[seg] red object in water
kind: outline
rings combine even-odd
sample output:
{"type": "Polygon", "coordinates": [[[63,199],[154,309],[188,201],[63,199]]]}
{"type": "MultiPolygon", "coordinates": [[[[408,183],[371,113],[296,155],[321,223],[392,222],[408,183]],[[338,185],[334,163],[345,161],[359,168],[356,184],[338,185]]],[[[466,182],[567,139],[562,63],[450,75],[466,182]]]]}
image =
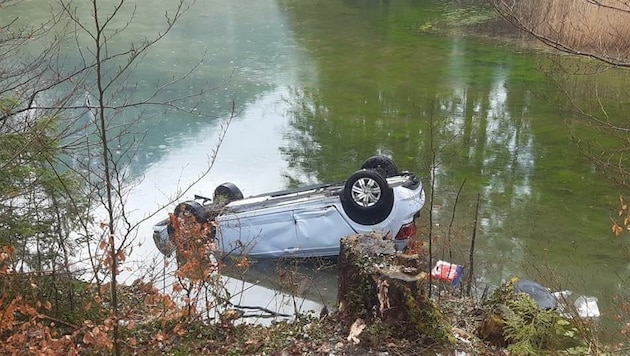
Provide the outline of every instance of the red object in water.
{"type": "Polygon", "coordinates": [[[439,260],[431,271],[431,275],[433,278],[447,282],[454,286],[457,285],[461,277],[463,270],[463,266],[439,260]]]}

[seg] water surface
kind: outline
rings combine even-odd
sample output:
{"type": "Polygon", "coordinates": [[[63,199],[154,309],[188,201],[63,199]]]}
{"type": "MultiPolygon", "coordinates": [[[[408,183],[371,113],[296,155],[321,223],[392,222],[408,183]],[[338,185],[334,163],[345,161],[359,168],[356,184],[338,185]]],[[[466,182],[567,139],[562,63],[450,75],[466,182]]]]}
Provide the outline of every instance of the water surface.
{"type": "MultiPolygon", "coordinates": [[[[181,95],[211,88],[198,101],[195,115],[161,114],[140,122],[148,133],[130,167],[138,184],[130,196],[129,207],[138,219],[162,207],[175,192],[194,180],[208,163],[221,124],[230,114],[233,102],[238,114],[230,125],[210,175],[198,182],[187,194],[210,195],[215,186],[227,180],[236,183],[246,196],[301,184],[346,179],[367,157],[379,153],[391,155],[401,169],[417,171],[434,200],[421,212],[419,238],[433,243],[435,257],[466,265],[477,198],[480,202],[475,251],[474,281],[478,286],[497,285],[515,275],[537,280],[558,289],[569,289],[599,298],[602,311],[610,316],[612,296],[625,293],[629,269],[627,243],[610,234],[610,219],[617,205],[618,191],[574,148],[565,121],[571,115],[561,107],[562,95],[540,70],[553,68],[545,55],[528,53],[514,47],[463,35],[468,30],[434,31],[454,10],[440,1],[292,1],[210,0],[199,2],[141,63],[132,76],[141,83],[139,96],[152,90],[156,82],[184,74],[201,61],[189,78],[163,95],[181,95]],[[433,215],[433,227],[428,226],[429,208],[433,215]]],[[[153,1],[150,6],[138,2],[137,23],[114,44],[122,46],[146,33],[152,33],[161,19],[158,11],[169,7],[167,1],[153,1]]],[[[130,279],[143,274],[148,261],[160,257],[150,241],[150,221],[141,226],[128,270],[130,279]]],[[[333,297],[314,292],[315,300],[330,303],[333,297]]],[[[32,8],[28,16],[44,16],[45,9],[32,8]]]]}

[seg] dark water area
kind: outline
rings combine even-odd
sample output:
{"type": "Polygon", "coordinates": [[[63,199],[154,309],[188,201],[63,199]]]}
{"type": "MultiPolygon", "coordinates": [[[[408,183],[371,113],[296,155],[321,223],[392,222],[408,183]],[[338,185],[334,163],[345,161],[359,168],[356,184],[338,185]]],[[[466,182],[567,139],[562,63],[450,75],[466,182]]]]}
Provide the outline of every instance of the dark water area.
{"type": "MultiPolygon", "coordinates": [[[[618,204],[619,188],[610,183],[575,147],[566,122],[574,115],[565,108],[566,98],[548,74],[558,74],[554,56],[523,50],[517,42],[471,32],[489,29],[474,22],[486,19],[487,11],[442,1],[213,1],[200,2],[144,60],[133,76],[141,82],[140,91],[150,91],[156,81],[181,74],[203,59],[185,82],[168,93],[178,95],[213,88],[199,100],[196,115],[166,114],[141,122],[147,134],[130,166],[139,186],[131,194],[130,205],[141,216],[157,209],[173,192],[190,182],[200,172],[217,141],[216,135],[234,103],[238,113],[230,126],[210,175],[195,185],[189,194],[209,195],[216,185],[229,180],[238,185],[246,196],[297,185],[346,179],[368,157],[378,153],[391,155],[400,168],[417,172],[433,200],[421,211],[419,239],[431,241],[435,258],[467,264],[478,197],[479,207],[475,247],[474,281],[477,287],[496,286],[516,275],[535,280],[557,290],[567,289],[598,298],[603,316],[610,319],[616,314],[615,296],[627,297],[629,271],[627,238],[612,237],[610,226],[618,204]]],[[[168,9],[168,2],[157,1],[144,13],[127,38],[119,37],[121,47],[141,33],[151,33],[160,19],[157,3],[168,9]]],[[[137,264],[159,255],[150,244],[150,221],[138,235],[137,264]]],[[[599,79],[622,91],[628,81],[620,74],[599,79]]],[[[588,93],[592,83],[575,79],[571,90],[588,93]]],[[[325,272],[327,290],[335,287],[334,273],[325,272]]],[[[45,9],[32,9],[27,1],[23,10],[43,16],[45,9]]],[[[504,34],[506,28],[494,28],[495,33],[504,34]]],[[[611,96],[611,105],[619,102],[611,96]]]]}

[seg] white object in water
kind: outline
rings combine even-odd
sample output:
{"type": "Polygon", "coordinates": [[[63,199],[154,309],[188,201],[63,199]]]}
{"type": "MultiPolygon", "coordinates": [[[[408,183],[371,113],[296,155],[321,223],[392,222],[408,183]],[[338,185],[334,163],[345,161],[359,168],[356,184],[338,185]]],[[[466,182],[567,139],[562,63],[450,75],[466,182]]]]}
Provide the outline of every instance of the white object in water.
{"type": "Polygon", "coordinates": [[[575,306],[579,316],[583,318],[595,318],[600,316],[600,313],[597,302],[599,300],[595,297],[589,296],[579,296],[575,302],[575,306]]]}

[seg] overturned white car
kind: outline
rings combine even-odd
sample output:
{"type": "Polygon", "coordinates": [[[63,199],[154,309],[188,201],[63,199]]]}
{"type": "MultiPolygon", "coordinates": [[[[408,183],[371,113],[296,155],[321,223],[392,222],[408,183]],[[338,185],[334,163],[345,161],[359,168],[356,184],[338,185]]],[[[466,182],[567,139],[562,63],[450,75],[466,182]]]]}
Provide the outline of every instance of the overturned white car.
{"type": "Polygon", "coordinates": [[[338,255],[341,237],[357,234],[374,233],[394,240],[397,249],[402,250],[409,239],[416,234],[415,220],[424,204],[425,196],[421,183],[413,172],[399,172],[394,162],[388,157],[379,155],[368,158],[359,171],[354,172],[345,182],[333,184],[322,184],[258,195],[244,198],[240,190],[232,183],[223,183],[216,188],[212,199],[196,196],[194,200],[178,204],[172,217],[153,226],[153,239],[158,249],[165,255],[171,255],[177,248],[174,219],[192,219],[210,227],[207,231],[208,236],[216,245],[220,253],[263,258],[292,257],[329,257],[338,255]]]}

